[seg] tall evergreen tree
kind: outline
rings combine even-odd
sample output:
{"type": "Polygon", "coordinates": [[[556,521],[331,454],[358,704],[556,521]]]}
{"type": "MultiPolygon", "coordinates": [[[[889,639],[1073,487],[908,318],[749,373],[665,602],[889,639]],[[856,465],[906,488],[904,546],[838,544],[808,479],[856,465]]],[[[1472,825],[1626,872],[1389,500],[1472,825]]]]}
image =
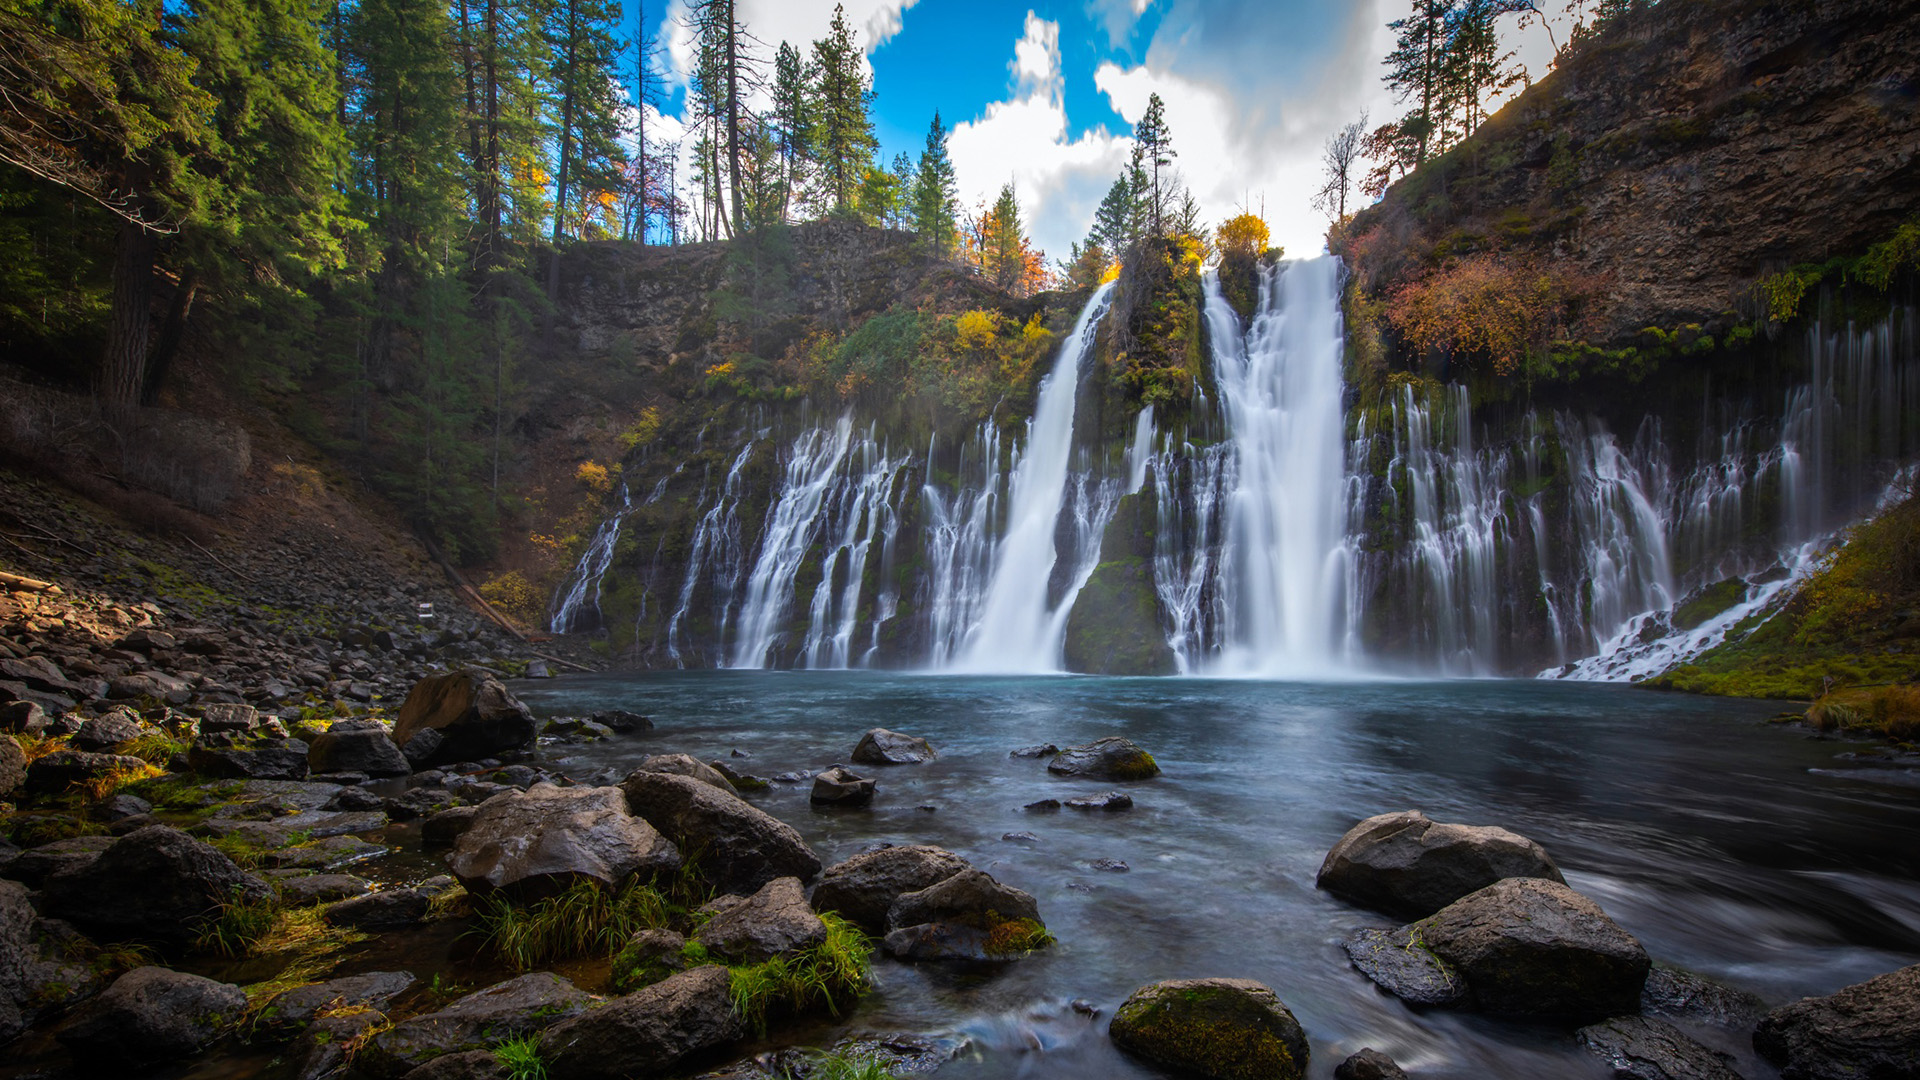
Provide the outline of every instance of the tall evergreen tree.
{"type": "Polygon", "coordinates": [[[541,31],[546,0],[516,3],[511,0],[457,0],[453,12],[462,79],[465,157],[473,216],[470,265],[484,295],[494,299],[510,289],[504,273],[529,261],[527,249],[536,237],[535,224],[544,219],[547,151],[544,101],[538,85],[546,79],[546,50],[541,31]]]}
{"type": "Polygon", "coordinates": [[[958,239],[957,219],[958,207],[956,174],[947,149],[948,133],[937,110],[928,131],[925,148],[920,156],[911,195],[911,201],[914,227],[927,245],[929,253],[936,259],[946,259],[954,253],[958,239]]]}
{"type": "Polygon", "coordinates": [[[552,237],[554,250],[549,260],[547,294],[550,302],[557,298],[562,241],[570,229],[577,235],[603,196],[609,199],[619,190],[625,153],[619,142],[620,128],[616,95],[620,43],[614,31],[620,14],[619,0],[556,0],[549,21],[548,39],[551,49],[552,94],[558,117],[553,135],[557,150],[552,237]]]}
{"type": "Polygon", "coordinates": [[[1087,246],[1091,248],[1100,248],[1117,260],[1124,258],[1136,239],[1137,199],[1131,180],[1134,170],[1130,169],[1116,179],[1097,209],[1087,246]]]}
{"type": "Polygon", "coordinates": [[[1448,108],[1448,25],[1458,6],[1458,0],[1413,0],[1412,13],[1387,25],[1397,33],[1396,46],[1387,59],[1389,70],[1384,80],[1401,101],[1414,100],[1414,108],[1400,126],[1416,143],[1416,163],[1424,162],[1448,108]]]}
{"type": "Polygon", "coordinates": [[[868,76],[862,71],[862,53],[845,18],[844,5],[837,5],[827,37],[813,42],[813,57],[818,80],[814,143],[833,213],[846,216],[856,212],[858,192],[871,166],[876,145],[870,113],[873,93],[868,76]]]}
{"type": "Polygon", "coordinates": [[[1167,235],[1167,220],[1172,209],[1171,166],[1175,154],[1164,112],[1164,103],[1157,93],[1152,93],[1141,121],[1135,126],[1134,137],[1137,153],[1135,169],[1145,171],[1147,184],[1143,193],[1136,187],[1136,194],[1144,196],[1144,207],[1151,236],[1167,235]]]}
{"type": "Polygon", "coordinates": [[[789,219],[799,186],[803,183],[810,160],[814,110],[806,65],[798,50],[788,43],[782,42],[775,56],[771,125],[779,153],[782,171],[781,184],[780,218],[783,222],[789,219]]]}

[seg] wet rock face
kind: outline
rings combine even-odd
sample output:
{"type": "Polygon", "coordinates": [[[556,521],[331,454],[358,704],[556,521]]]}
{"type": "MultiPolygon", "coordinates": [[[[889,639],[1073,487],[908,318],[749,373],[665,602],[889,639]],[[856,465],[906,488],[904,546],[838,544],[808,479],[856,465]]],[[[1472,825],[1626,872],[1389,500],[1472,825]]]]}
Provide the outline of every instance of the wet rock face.
{"type": "Polygon", "coordinates": [[[81,1064],[98,1069],[121,1069],[150,1067],[190,1056],[212,1044],[246,1009],[246,994],[236,986],[157,967],[141,967],[122,975],[97,998],[60,1026],[55,1036],[81,1064]]]}
{"type": "Polygon", "coordinates": [[[710,951],[737,963],[753,964],[826,942],[827,927],[809,906],[797,877],[776,878],[743,902],[732,905],[702,926],[695,938],[710,951]]]}
{"type": "Polygon", "coordinates": [[[167,825],[150,825],[121,837],[86,865],[51,876],[43,887],[43,909],[108,940],[147,939],[171,942],[187,941],[222,905],[240,900],[262,900],[272,895],[269,885],[242,871],[224,853],[167,825]]]}
{"type": "Polygon", "coordinates": [[[714,964],[676,974],[551,1028],[542,1038],[538,1049],[552,1080],[591,1080],[611,1076],[647,1076],[665,1072],[691,1055],[735,1040],[745,1033],[730,1001],[728,970],[714,964]]]}
{"type": "Polygon", "coordinates": [[[1113,1041],[1125,1051],[1186,1074],[1213,1080],[1300,1080],[1308,1074],[1309,1048],[1301,1026],[1272,990],[1252,980],[1217,978],[1159,982],[1136,990],[1117,1011],[1108,1029],[1113,1041]]]}
{"type": "Polygon", "coordinates": [[[540,782],[526,791],[498,794],[481,805],[466,829],[456,839],[447,865],[469,891],[482,895],[498,890],[523,900],[554,894],[581,880],[611,888],[632,878],[647,880],[679,868],[679,851],[643,819],[632,815],[620,788],[561,788],[540,782]]]}
{"type": "Polygon", "coordinates": [[[433,730],[440,738],[430,751],[419,757],[408,755],[415,766],[477,760],[527,747],[534,742],[538,728],[530,711],[491,675],[475,668],[422,679],[409,692],[391,736],[394,744],[404,749],[421,733],[433,730]]]}
{"type": "Polygon", "coordinates": [[[1412,927],[1428,948],[1466,980],[1476,1005],[1483,1011],[1504,1015],[1594,1019],[1636,1012],[1651,963],[1643,948],[1592,901],[1560,883],[1535,878],[1507,878],[1461,899],[1412,927]]]}
{"type": "Polygon", "coordinates": [[[1468,1002],[1469,991],[1464,979],[1422,943],[1414,943],[1408,926],[1392,930],[1369,929],[1360,931],[1345,941],[1343,947],[1353,965],[1377,985],[1411,1005],[1426,1007],[1455,1007],[1468,1002]]]}
{"type": "Polygon", "coordinates": [[[690,858],[694,858],[718,888],[730,893],[751,894],[776,877],[793,876],[806,883],[819,874],[820,862],[795,829],[738,798],[692,778],[665,773],[634,772],[620,784],[632,812],[650,824],[690,858]]]}
{"type": "Polygon", "coordinates": [[[824,871],[813,893],[814,910],[836,912],[871,934],[885,934],[888,909],[902,894],[927,888],[972,867],[964,858],[942,848],[921,845],[907,845],[858,854],[824,871]]]}
{"type": "Polygon", "coordinates": [[[1117,737],[1106,737],[1089,744],[1060,751],[1047,766],[1049,772],[1057,775],[1083,777],[1107,780],[1139,780],[1159,775],[1160,769],[1152,756],[1128,739],[1117,737]]]}
{"type": "Polygon", "coordinates": [[[814,784],[810,794],[810,802],[819,805],[857,807],[869,805],[873,800],[878,784],[874,779],[862,777],[842,766],[836,766],[824,771],[814,778],[814,784]]]}
{"type": "Polygon", "coordinates": [[[1920,1075],[1920,965],[1914,965],[1856,984],[1824,997],[1808,998],[1775,1009],[1761,1021],[1752,1038],[1756,1051],[1780,1069],[1784,1080],[1826,1080],[1831,1077],[1908,1077],[1920,1075]]]}
{"type": "Polygon", "coordinates": [[[405,1020],[370,1040],[355,1063],[377,1076],[398,1077],[432,1059],[445,1055],[490,1047],[507,1040],[528,1035],[584,1012],[597,1000],[553,973],[540,972],[513,979],[460,998],[442,1010],[405,1020]]]}
{"type": "Polygon", "coordinates": [[[1638,1016],[1618,1017],[1580,1029],[1576,1036],[1582,1045],[1611,1068],[1616,1080],[1741,1080],[1728,1056],[1705,1047],[1666,1021],[1638,1016]]]}
{"type": "Polygon", "coordinates": [[[736,789],[729,779],[711,766],[688,754],[662,754],[649,756],[636,765],[636,771],[660,772],[685,776],[701,781],[729,794],[734,794],[736,789]]]}
{"type": "Polygon", "coordinates": [[[856,763],[874,765],[918,764],[934,760],[937,755],[930,743],[925,739],[880,728],[875,728],[866,732],[852,753],[851,760],[856,763]]]}
{"type": "Polygon", "coordinates": [[[404,776],[412,771],[410,764],[389,736],[386,728],[374,720],[350,720],[335,721],[326,732],[314,739],[309,752],[309,765],[312,772],[321,774],[355,772],[378,778],[404,776]]]}
{"type": "Polygon", "coordinates": [[[1407,1075],[1391,1057],[1369,1047],[1363,1049],[1344,1060],[1334,1071],[1335,1080],[1408,1080],[1407,1075]]]}
{"type": "Polygon", "coordinates": [[[1330,850],[1318,874],[1316,886],[1354,903],[1402,918],[1414,919],[1429,915],[1464,896],[1508,877],[1536,877],[1564,884],[1562,874],[1543,848],[1526,838],[1498,827],[1436,823],[1417,810],[1373,816],[1352,827],[1330,850]]]}

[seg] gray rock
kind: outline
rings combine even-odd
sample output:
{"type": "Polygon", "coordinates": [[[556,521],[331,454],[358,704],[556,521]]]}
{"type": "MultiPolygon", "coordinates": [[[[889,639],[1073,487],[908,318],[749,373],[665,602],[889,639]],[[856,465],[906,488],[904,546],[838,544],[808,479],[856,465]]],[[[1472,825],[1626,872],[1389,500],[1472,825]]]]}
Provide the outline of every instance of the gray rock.
{"type": "Polygon", "coordinates": [[[1108,780],[1139,780],[1159,775],[1160,770],[1152,756],[1128,739],[1117,737],[1106,737],[1089,744],[1060,751],[1046,767],[1050,773],[1067,776],[1080,776],[1108,780]]]}
{"type": "Polygon", "coordinates": [[[203,734],[230,732],[251,732],[259,726],[261,719],[256,709],[250,705],[231,703],[217,703],[203,706],[200,722],[200,729],[203,734]]]}
{"type": "Polygon", "coordinates": [[[442,740],[424,755],[406,754],[413,764],[454,762],[479,759],[533,745],[538,727],[530,711],[490,673],[473,668],[422,679],[409,691],[391,736],[395,744],[405,749],[421,731],[437,731],[442,740]]]}
{"type": "Polygon", "coordinates": [[[325,805],[323,809],[335,811],[353,812],[384,811],[385,799],[374,792],[358,786],[343,786],[325,805]]]}
{"type": "Polygon", "coordinates": [[[392,740],[385,726],[373,720],[348,719],[334,722],[325,733],[315,738],[308,754],[309,768],[316,773],[357,772],[372,777],[392,777],[409,775],[412,770],[409,762],[392,740]]]}
{"type": "Polygon", "coordinates": [[[646,757],[637,765],[637,771],[662,772],[690,777],[731,794],[737,790],[727,777],[718,770],[686,754],[660,754],[646,757]]]}
{"type": "Polygon", "coordinates": [[[770,882],[743,902],[733,905],[701,926],[695,938],[711,951],[738,963],[757,963],[825,942],[827,927],[811,909],[797,877],[781,877],[770,882]]]}
{"type": "Polygon", "coordinates": [[[597,1000],[554,973],[538,972],[503,982],[457,1000],[441,1010],[408,1019],[373,1037],[355,1060],[358,1066],[382,1077],[400,1076],[434,1058],[449,1054],[487,1048],[504,1041],[529,1035],[581,1014],[597,1000]]]}
{"type": "Polygon", "coordinates": [[[1309,1067],[1309,1047],[1301,1026],[1270,988],[1251,980],[1215,978],[1159,982],[1137,989],[1118,1009],[1109,1027],[1110,1038],[1121,1049],[1162,1066],[1194,1076],[1222,1080],[1303,1080],[1309,1067]]]}
{"type": "Polygon", "coordinates": [[[363,1009],[325,1015],[313,1021],[299,1035],[296,1051],[300,1059],[294,1080],[331,1080],[344,1072],[349,1064],[349,1048],[359,1045],[368,1035],[387,1026],[387,1017],[377,1009],[363,1009]]]}
{"type": "Polygon", "coordinates": [[[407,742],[400,744],[403,755],[416,770],[422,769],[439,759],[441,748],[446,740],[440,731],[429,728],[416,732],[407,742]]]}
{"type": "Polygon", "coordinates": [[[923,890],[972,867],[964,858],[937,846],[907,845],[860,853],[824,871],[814,891],[812,901],[816,911],[835,911],[871,934],[884,934],[887,929],[887,913],[893,902],[905,893],[923,890]]]}
{"type": "Polygon", "coordinates": [[[645,881],[673,872],[680,864],[679,851],[645,820],[631,814],[620,788],[560,787],[540,782],[526,791],[495,796],[480,806],[471,824],[456,840],[447,865],[468,890],[480,895],[498,890],[523,901],[557,893],[578,881],[591,881],[608,888],[635,877],[645,881]]]}
{"type": "Polygon", "coordinates": [[[637,931],[615,956],[612,966],[613,985],[616,992],[625,993],[661,980],[687,967],[688,962],[683,950],[687,943],[682,935],[672,930],[659,928],[637,931]]]}
{"type": "Polygon", "coordinates": [[[682,972],[552,1027],[542,1036],[539,1050],[551,1080],[594,1080],[616,1076],[648,1076],[664,1073],[693,1054],[729,1043],[743,1036],[742,1024],[731,1005],[727,970],[714,964],[682,972]]]}
{"type": "Polygon", "coordinates": [[[152,804],[146,800],[130,794],[120,793],[111,796],[94,806],[93,813],[98,819],[111,822],[149,814],[154,810],[152,804]]]}
{"type": "Polygon", "coordinates": [[[304,907],[319,903],[330,903],[364,895],[372,890],[373,882],[349,874],[321,873],[285,879],[277,884],[282,901],[290,907],[304,907]]]}
{"type": "Polygon", "coordinates": [[[49,722],[46,712],[39,703],[32,701],[10,701],[0,705],[0,731],[37,735],[43,731],[49,722]]]}
{"type": "Polygon", "coordinates": [[[470,828],[479,811],[479,807],[459,806],[436,812],[424,820],[421,825],[421,840],[424,845],[451,846],[470,828]]]}
{"type": "Polygon", "coordinates": [[[324,1010],[343,1008],[365,1008],[384,1010],[393,1000],[414,987],[418,981],[411,973],[395,971],[365,973],[294,988],[277,995],[262,1014],[262,1022],[274,1028],[288,1030],[306,1027],[324,1010]]]}
{"type": "Polygon", "coordinates": [[[1352,827],[1330,850],[1317,876],[1317,886],[1346,900],[1402,918],[1413,919],[1427,916],[1468,894],[1506,878],[1533,877],[1564,884],[1563,876],[1542,847],[1526,838],[1498,827],[1457,825],[1432,821],[1417,810],[1373,816],[1352,827]]]}
{"type": "Polygon", "coordinates": [[[1041,744],[1017,748],[1009,752],[1009,756],[1019,758],[1032,758],[1051,757],[1059,753],[1059,748],[1053,744],[1041,744]]]}
{"type": "Polygon", "coordinates": [[[1718,1027],[1740,1032],[1750,1032],[1767,1012],[1766,1004],[1755,995],[1716,983],[1685,971],[1656,965],[1651,971],[1643,988],[1640,1011],[1646,1015],[1718,1027]]]}
{"type": "Polygon", "coordinates": [[[1753,1033],[1753,1046],[1767,1060],[1781,1069],[1783,1080],[1829,1080],[1833,1078],[1908,1078],[1920,1076],[1920,965],[1914,965],[1844,988],[1829,996],[1805,998],[1771,1011],[1753,1033]]]}
{"type": "Polygon", "coordinates": [[[642,715],[623,710],[608,710],[595,713],[589,718],[591,722],[604,726],[617,733],[625,734],[640,731],[652,730],[654,725],[651,719],[642,715]]]}
{"type": "Polygon", "coordinates": [[[491,1050],[473,1050],[436,1057],[405,1074],[403,1080],[512,1080],[512,1073],[491,1050]]]}
{"type": "Polygon", "coordinates": [[[866,806],[871,803],[877,786],[874,780],[861,777],[842,766],[835,766],[822,772],[815,777],[810,799],[813,804],[852,807],[866,806]]]}
{"type": "Polygon", "coordinates": [[[206,920],[216,916],[224,903],[267,899],[273,893],[265,882],[240,870],[226,854],[167,825],[151,825],[120,837],[89,864],[49,876],[43,887],[43,909],[107,940],[148,939],[174,943],[189,940],[206,920]]]}
{"type": "Polygon", "coordinates": [[[930,922],[896,928],[887,932],[881,939],[881,947],[889,955],[901,960],[914,961],[932,961],[955,960],[980,962],[1010,960],[1016,957],[991,952],[989,948],[990,938],[987,931],[971,926],[954,923],[930,922]]]}
{"type": "Polygon", "coordinates": [[[208,1047],[243,1015],[248,999],[237,986],[149,965],[125,973],[56,1030],[55,1036],[84,1068],[114,1070],[146,1068],[189,1057],[208,1047]]]}
{"type": "Polygon", "coordinates": [[[188,749],[188,761],[194,771],[211,778],[237,778],[254,780],[300,781],[309,774],[309,746],[297,739],[262,739],[253,741],[237,740],[229,736],[202,736],[188,749]]]}
{"type": "Polygon", "coordinates": [[[727,762],[717,759],[707,763],[711,768],[728,782],[734,791],[761,791],[769,787],[769,781],[765,778],[753,774],[741,772],[731,767],[727,762]]]}
{"type": "Polygon", "coordinates": [[[1469,992],[1465,980],[1444,961],[1422,945],[1413,943],[1408,926],[1392,930],[1367,929],[1359,931],[1341,944],[1353,965],[1384,990],[1415,1006],[1448,1008],[1466,1004],[1469,992]]]}
{"type": "Polygon", "coordinates": [[[331,904],[322,913],[322,918],[328,925],[380,931],[403,929],[423,922],[429,911],[436,892],[417,887],[384,889],[331,904]]]}
{"type": "Polygon", "coordinates": [[[115,709],[84,723],[69,739],[70,744],[84,751],[101,752],[139,737],[143,732],[135,716],[124,709],[115,709]]]}
{"type": "Polygon", "coordinates": [[[865,733],[852,753],[851,760],[857,763],[875,765],[919,764],[934,760],[938,756],[926,739],[874,727],[865,733]]]}
{"type": "Polygon", "coordinates": [[[1664,1020],[1624,1015],[1579,1029],[1576,1036],[1583,1046],[1610,1067],[1616,1080],[1741,1080],[1729,1057],[1703,1046],[1664,1020]]]}
{"type": "Polygon", "coordinates": [[[1108,792],[1100,794],[1069,799],[1063,804],[1068,808],[1086,811],[1100,811],[1113,812],[1130,809],[1135,805],[1131,796],[1118,792],[1108,792]]]}
{"type": "Polygon", "coordinates": [[[26,766],[22,787],[28,795],[60,795],[75,785],[98,779],[116,771],[136,771],[146,768],[146,763],[137,757],[68,750],[58,750],[36,759],[26,766]]]}
{"type": "Polygon", "coordinates": [[[1408,1080],[1407,1075],[1392,1058],[1369,1047],[1350,1056],[1337,1066],[1334,1073],[1335,1080],[1408,1080]]]}
{"type": "Polygon", "coordinates": [[[1508,878],[1476,891],[1417,924],[1412,929],[1431,950],[1464,977],[1479,1009],[1495,1014],[1593,1019],[1625,1014],[1636,1010],[1651,963],[1638,941],[1607,917],[1597,904],[1564,885],[1542,878],[1508,878]]]}
{"type": "Polygon", "coordinates": [[[724,892],[752,893],[776,877],[793,876],[806,883],[820,871],[820,862],[794,829],[734,796],[690,778],[666,773],[635,772],[620,785],[634,814],[644,818],[682,852],[697,860],[709,879],[724,892]]]}
{"type": "Polygon", "coordinates": [[[109,836],[86,835],[51,842],[20,853],[7,867],[3,876],[37,889],[49,878],[61,872],[80,869],[93,863],[115,840],[109,836]]]}
{"type": "Polygon", "coordinates": [[[1031,895],[1001,883],[983,871],[968,868],[924,889],[900,894],[889,908],[888,926],[895,929],[926,923],[953,923],[990,932],[997,924],[1022,919],[1039,920],[1038,905],[1031,895]]]}

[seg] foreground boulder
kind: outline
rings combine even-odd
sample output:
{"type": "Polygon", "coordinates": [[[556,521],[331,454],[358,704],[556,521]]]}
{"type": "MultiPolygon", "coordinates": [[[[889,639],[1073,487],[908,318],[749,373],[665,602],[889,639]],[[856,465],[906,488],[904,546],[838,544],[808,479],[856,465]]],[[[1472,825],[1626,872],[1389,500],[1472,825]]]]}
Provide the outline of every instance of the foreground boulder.
{"type": "Polygon", "coordinates": [[[1557,1017],[1593,1020],[1637,1012],[1651,961],[1639,942],[1610,919],[1597,904],[1564,885],[1538,878],[1510,878],[1476,891],[1412,927],[1421,942],[1465,980],[1475,1004],[1483,1011],[1502,1015],[1557,1017]]]}
{"type": "Polygon", "coordinates": [[[1826,1080],[1830,1078],[1907,1078],[1920,1076],[1920,965],[1914,965],[1856,984],[1824,997],[1809,997],[1774,1010],[1761,1021],[1753,1036],[1754,1049],[1780,1069],[1784,1080],[1826,1080]]]}
{"type": "Polygon", "coordinates": [[[149,966],[128,971],[56,1030],[56,1037],[83,1067],[107,1071],[147,1068],[191,1056],[210,1046],[246,1010],[247,996],[238,987],[197,976],[149,966]]]}
{"type": "Polygon", "coordinates": [[[586,1011],[596,999],[581,991],[565,979],[548,972],[538,972],[500,983],[454,1001],[442,1010],[408,1019],[373,1037],[356,1058],[356,1065],[378,1076],[395,1077],[443,1055],[487,1048],[512,1039],[527,1036],[586,1011]]]}
{"type": "Polygon", "coordinates": [[[53,875],[43,885],[43,910],[108,940],[147,939],[169,942],[185,942],[226,903],[265,900],[273,894],[268,884],[242,870],[219,850],[167,825],[149,825],[120,837],[87,865],[53,875]]]}
{"type": "Polygon", "coordinates": [[[1122,1004],[1110,1024],[1109,1033],[1116,1046],[1153,1063],[1208,1080],[1300,1080],[1307,1075],[1309,1048],[1301,1026],[1270,988],[1252,980],[1215,978],[1159,982],[1138,989],[1122,1004]]]}
{"type": "Polygon", "coordinates": [[[550,1080],[599,1080],[604,1077],[650,1076],[665,1072],[690,1055],[734,1041],[745,1033],[730,1001],[728,970],[715,964],[684,971],[552,1027],[540,1040],[539,1053],[550,1080]]]}
{"type": "Polygon", "coordinates": [[[1423,918],[1468,894],[1506,878],[1532,877],[1565,884],[1563,876],[1544,849],[1529,839],[1497,827],[1480,827],[1434,822],[1417,810],[1373,816],[1352,827],[1330,850],[1318,874],[1316,886],[1354,903],[1405,919],[1423,918]]]}
{"type": "Polygon", "coordinates": [[[1060,751],[1047,766],[1048,771],[1057,775],[1083,777],[1107,780],[1141,780],[1159,775],[1160,769],[1152,756],[1128,739],[1117,737],[1106,737],[1089,744],[1060,751]]]}
{"type": "Polygon", "coordinates": [[[77,933],[63,923],[39,919],[30,901],[27,889],[10,881],[0,880],[0,1045],[11,1041],[44,1015],[53,1014],[99,990],[102,978],[86,961],[91,952],[77,933]]]}
{"type": "Polygon", "coordinates": [[[689,861],[697,861],[712,882],[724,892],[750,894],[777,877],[791,876],[808,882],[821,870],[818,858],[791,827],[730,794],[689,777],[657,772],[634,772],[620,784],[632,812],[647,821],[677,847],[689,861]]]}
{"type": "Polygon", "coordinates": [[[1033,896],[1001,883],[982,871],[969,868],[925,889],[902,894],[891,905],[888,916],[889,930],[881,944],[890,955],[907,960],[1007,960],[1048,942],[1033,896]]]}
{"type": "Polygon", "coordinates": [[[679,868],[679,851],[643,819],[631,815],[621,789],[584,787],[560,788],[543,781],[524,791],[498,794],[481,805],[469,825],[455,840],[448,864],[454,876],[471,892],[482,895],[498,890],[522,901],[560,892],[576,882],[589,881],[610,888],[636,876],[644,882],[679,868]]]}
{"type": "Polygon", "coordinates": [[[881,728],[875,728],[866,732],[852,753],[851,760],[856,763],[874,765],[919,764],[934,760],[937,755],[927,740],[881,728]]]}
{"type": "Polygon", "coordinates": [[[409,763],[390,737],[385,726],[373,720],[349,719],[334,722],[326,732],[315,738],[309,750],[309,768],[316,774],[361,773],[374,778],[406,776],[412,771],[409,763]]]}
{"type": "Polygon", "coordinates": [[[9,738],[0,739],[0,800],[9,798],[26,783],[28,764],[24,752],[16,740],[9,738]]]}
{"type": "Polygon", "coordinates": [[[417,756],[409,752],[408,759],[417,765],[476,760],[530,746],[536,738],[537,726],[531,712],[492,675],[473,668],[423,679],[410,690],[391,735],[394,744],[404,750],[427,731],[436,734],[430,750],[417,756]]]}
{"type": "Polygon", "coordinates": [[[271,1030],[292,1031],[304,1028],[326,1011],[341,1009],[384,1009],[390,1002],[416,985],[417,980],[411,973],[398,971],[364,973],[295,988],[277,995],[261,1014],[260,1022],[271,1030]]]}
{"type": "Polygon", "coordinates": [[[1585,1048],[1609,1066],[1617,1080],[1741,1080],[1729,1057],[1702,1045],[1666,1021],[1638,1016],[1618,1017],[1579,1029],[1576,1037],[1585,1048]]]}
{"type": "Polygon", "coordinates": [[[936,846],[908,845],[861,853],[825,870],[813,893],[813,906],[816,911],[834,911],[871,934],[885,934],[889,907],[903,894],[925,889],[972,867],[964,858],[936,846]]]}
{"type": "Polygon", "coordinates": [[[784,877],[771,881],[752,896],[724,909],[701,927],[695,938],[707,949],[737,963],[753,964],[826,942],[828,928],[810,907],[797,877],[784,877]]]}

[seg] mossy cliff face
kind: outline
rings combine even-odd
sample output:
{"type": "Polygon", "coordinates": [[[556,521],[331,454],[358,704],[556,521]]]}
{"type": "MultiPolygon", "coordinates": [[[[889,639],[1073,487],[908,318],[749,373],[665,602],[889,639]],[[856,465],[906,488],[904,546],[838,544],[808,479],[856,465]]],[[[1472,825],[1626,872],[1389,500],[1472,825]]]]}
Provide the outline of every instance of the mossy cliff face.
{"type": "Polygon", "coordinates": [[[1068,619],[1063,657],[1067,670],[1090,674],[1163,675],[1176,673],[1176,661],[1162,628],[1165,621],[1153,578],[1156,517],[1154,493],[1151,478],[1144,489],[1120,499],[1103,537],[1100,562],[1084,586],[1068,619]]]}

